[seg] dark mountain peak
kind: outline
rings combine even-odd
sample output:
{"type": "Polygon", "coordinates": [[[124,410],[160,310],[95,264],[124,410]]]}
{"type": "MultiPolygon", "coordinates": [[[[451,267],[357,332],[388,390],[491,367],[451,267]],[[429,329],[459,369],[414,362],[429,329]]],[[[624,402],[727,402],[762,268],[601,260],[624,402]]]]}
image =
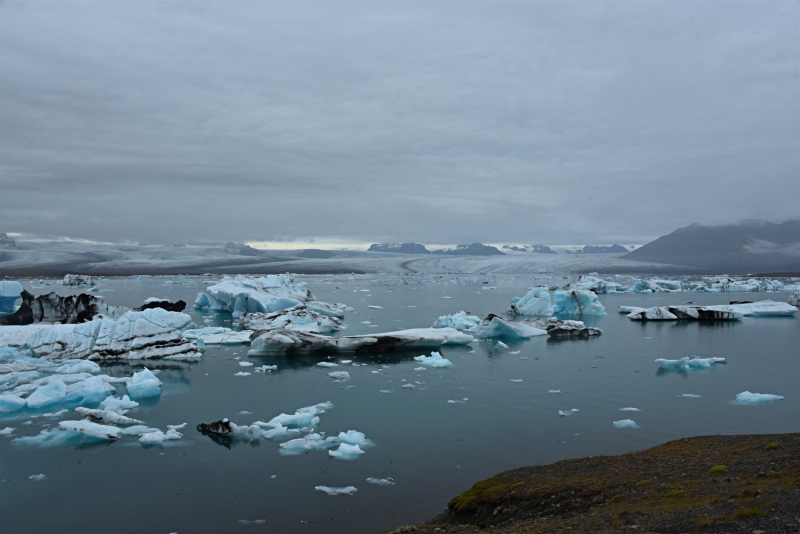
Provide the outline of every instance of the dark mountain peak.
{"type": "Polygon", "coordinates": [[[493,246],[484,245],[478,242],[467,245],[458,245],[456,249],[437,251],[435,252],[450,255],[463,255],[480,256],[503,255],[505,254],[493,246]]]}
{"type": "Polygon", "coordinates": [[[618,244],[614,244],[610,246],[597,246],[587,245],[583,247],[578,251],[581,253],[626,253],[629,251],[624,247],[618,244]]]}
{"type": "Polygon", "coordinates": [[[383,244],[372,244],[368,250],[374,252],[385,252],[409,254],[430,254],[431,252],[426,249],[423,245],[416,243],[385,243],[383,244]]]}

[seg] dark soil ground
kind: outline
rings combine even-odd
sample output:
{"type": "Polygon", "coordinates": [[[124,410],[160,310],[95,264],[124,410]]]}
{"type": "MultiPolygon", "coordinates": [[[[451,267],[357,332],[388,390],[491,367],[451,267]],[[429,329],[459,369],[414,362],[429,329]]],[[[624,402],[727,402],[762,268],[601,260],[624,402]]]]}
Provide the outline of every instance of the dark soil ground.
{"type": "Polygon", "coordinates": [[[767,534],[800,532],[800,433],[775,435],[712,436],[681,439],[641,452],[609,457],[601,456],[561,461],[551,465],[527,467],[505,472],[476,484],[469,490],[451,500],[446,511],[423,525],[402,527],[392,532],[415,532],[420,534],[529,533],[688,533],[693,532],[767,534]]]}

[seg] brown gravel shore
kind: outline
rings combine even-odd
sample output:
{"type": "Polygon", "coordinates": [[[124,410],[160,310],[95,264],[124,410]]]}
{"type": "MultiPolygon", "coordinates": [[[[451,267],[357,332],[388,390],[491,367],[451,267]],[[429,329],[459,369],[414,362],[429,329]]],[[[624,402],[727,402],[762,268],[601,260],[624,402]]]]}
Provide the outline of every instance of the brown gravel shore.
{"type": "Polygon", "coordinates": [[[415,532],[421,534],[455,534],[494,533],[498,534],[608,532],[677,534],[693,532],[767,534],[800,532],[800,433],[773,435],[707,436],[676,440],[645,451],[617,456],[601,456],[566,460],[549,465],[526,467],[505,472],[475,484],[471,489],[452,499],[443,513],[423,525],[400,527],[392,533],[415,532]]]}

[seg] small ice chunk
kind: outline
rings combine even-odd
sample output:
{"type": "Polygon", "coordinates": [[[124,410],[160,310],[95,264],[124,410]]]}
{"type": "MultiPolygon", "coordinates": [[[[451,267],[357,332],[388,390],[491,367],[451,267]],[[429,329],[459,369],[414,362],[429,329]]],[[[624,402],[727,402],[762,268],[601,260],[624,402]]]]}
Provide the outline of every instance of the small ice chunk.
{"type": "Polygon", "coordinates": [[[349,372],[343,371],[334,371],[336,372],[332,372],[328,373],[328,376],[336,380],[349,380],[350,378],[349,372]]]}
{"type": "Polygon", "coordinates": [[[689,398],[701,398],[702,396],[694,394],[685,393],[683,394],[677,395],[678,397],[689,398]]]}
{"type": "Polygon", "coordinates": [[[126,380],[126,388],[131,398],[143,398],[157,396],[161,396],[161,382],[149,369],[145,368],[141,371],[137,372],[131,377],[126,380]]]}
{"type": "Polygon", "coordinates": [[[414,358],[414,360],[424,365],[437,368],[448,368],[452,366],[452,362],[449,360],[442,357],[440,353],[436,351],[432,352],[430,357],[423,355],[414,358]]]}
{"type": "Polygon", "coordinates": [[[368,307],[374,309],[382,309],[382,307],[373,305],[369,305],[368,307]]]}
{"type": "Polygon", "coordinates": [[[107,397],[111,396],[115,391],[115,387],[107,383],[100,376],[94,376],[68,386],[64,397],[63,402],[68,403],[93,404],[97,404],[101,402],[107,397]]]}
{"type": "Polygon", "coordinates": [[[413,371],[424,371],[427,369],[424,367],[418,367],[413,369],[415,370],[413,371]]]}
{"type": "Polygon", "coordinates": [[[508,354],[510,354],[515,355],[520,353],[520,351],[513,351],[508,354]]]}
{"type": "Polygon", "coordinates": [[[382,394],[391,394],[393,390],[380,390],[379,393],[382,394]]]}
{"type": "Polygon", "coordinates": [[[326,367],[328,368],[333,367],[337,367],[338,365],[337,363],[325,362],[320,362],[316,364],[318,365],[316,366],[322,367],[326,367]]]}
{"type": "Polygon", "coordinates": [[[262,365],[264,366],[254,368],[254,371],[260,373],[267,373],[272,371],[277,370],[277,365],[262,365]]]}
{"type": "Polygon", "coordinates": [[[249,376],[252,374],[248,372],[238,372],[233,376],[244,377],[249,376]]]}
{"type": "Polygon", "coordinates": [[[511,379],[510,382],[520,383],[524,380],[520,379],[511,379]]]}
{"type": "Polygon", "coordinates": [[[329,495],[334,496],[341,494],[352,495],[358,490],[352,486],[343,487],[335,488],[337,487],[317,486],[316,485],[315,490],[324,492],[329,495]]]}
{"type": "Polygon", "coordinates": [[[561,390],[549,390],[548,393],[551,394],[560,394],[561,392],[561,390]]]}
{"type": "Polygon", "coordinates": [[[16,428],[11,427],[7,427],[1,430],[0,431],[0,435],[11,435],[15,429],[16,428]]]}
{"type": "Polygon", "coordinates": [[[409,389],[416,389],[414,388],[418,387],[413,384],[408,383],[403,385],[402,388],[409,389]]]}
{"type": "Polygon", "coordinates": [[[128,425],[141,424],[141,421],[128,417],[113,411],[98,409],[91,409],[83,407],[76,407],[74,412],[95,423],[115,425],[128,425]]]}
{"type": "Polygon", "coordinates": [[[497,341],[496,346],[498,348],[505,349],[509,348],[507,344],[506,344],[501,341],[497,341]]]}
{"type": "Polygon", "coordinates": [[[254,365],[252,362],[246,361],[242,361],[238,363],[240,364],[239,365],[243,367],[250,367],[254,365]]]}
{"type": "Polygon", "coordinates": [[[613,422],[613,426],[616,428],[637,428],[636,422],[630,419],[623,419],[625,420],[621,420],[615,421],[613,422]]]}
{"type": "Polygon", "coordinates": [[[341,363],[344,364],[349,364],[353,361],[351,360],[341,360],[341,363]]]}
{"type": "Polygon", "coordinates": [[[105,410],[112,411],[119,413],[124,413],[131,409],[138,407],[139,403],[131,400],[128,395],[124,395],[120,400],[114,397],[108,397],[100,403],[100,407],[105,410]]]}
{"type": "Polygon", "coordinates": [[[184,423],[176,425],[167,425],[167,428],[170,430],[178,430],[182,429],[187,426],[187,423],[185,421],[184,423]]]}
{"type": "Polygon", "coordinates": [[[26,406],[26,400],[18,396],[11,394],[5,395],[0,395],[0,413],[9,413],[18,411],[22,409],[26,406]]]}
{"type": "Polygon", "coordinates": [[[37,475],[33,475],[29,476],[29,480],[36,481],[42,481],[46,479],[47,477],[43,474],[35,474],[37,475]]]}
{"type": "Polygon", "coordinates": [[[329,456],[336,458],[347,459],[357,458],[366,453],[357,445],[353,445],[346,443],[341,443],[338,449],[328,451],[329,456]]]}
{"type": "Polygon", "coordinates": [[[371,477],[370,477],[365,480],[369,483],[376,484],[384,486],[394,485],[395,483],[391,477],[388,477],[383,479],[371,477]]]}
{"type": "Polygon", "coordinates": [[[364,433],[353,430],[349,430],[346,432],[340,432],[337,437],[340,442],[353,445],[367,445],[372,443],[368,440],[367,440],[364,433]]]}
{"type": "Polygon", "coordinates": [[[572,415],[573,414],[580,411],[577,409],[572,409],[570,410],[560,410],[558,411],[558,415],[563,417],[572,415]]]}
{"type": "Polygon", "coordinates": [[[779,395],[769,394],[753,393],[746,391],[736,395],[736,402],[743,404],[759,404],[776,401],[785,399],[784,397],[779,395]]]}
{"type": "Polygon", "coordinates": [[[641,411],[640,409],[633,407],[627,407],[619,409],[619,411],[641,411]]]}

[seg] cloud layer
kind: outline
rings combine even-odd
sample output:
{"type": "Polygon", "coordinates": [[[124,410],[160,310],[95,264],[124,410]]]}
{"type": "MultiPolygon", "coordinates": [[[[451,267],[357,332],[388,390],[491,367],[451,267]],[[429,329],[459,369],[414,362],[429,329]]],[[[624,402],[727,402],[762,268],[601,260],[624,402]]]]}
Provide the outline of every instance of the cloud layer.
{"type": "Polygon", "coordinates": [[[142,241],[335,239],[366,241],[573,243],[643,242],[693,222],[716,224],[751,218],[778,220],[800,217],[800,34],[797,2],[437,2],[6,2],[2,6],[0,231],[93,239],[142,241]]]}

